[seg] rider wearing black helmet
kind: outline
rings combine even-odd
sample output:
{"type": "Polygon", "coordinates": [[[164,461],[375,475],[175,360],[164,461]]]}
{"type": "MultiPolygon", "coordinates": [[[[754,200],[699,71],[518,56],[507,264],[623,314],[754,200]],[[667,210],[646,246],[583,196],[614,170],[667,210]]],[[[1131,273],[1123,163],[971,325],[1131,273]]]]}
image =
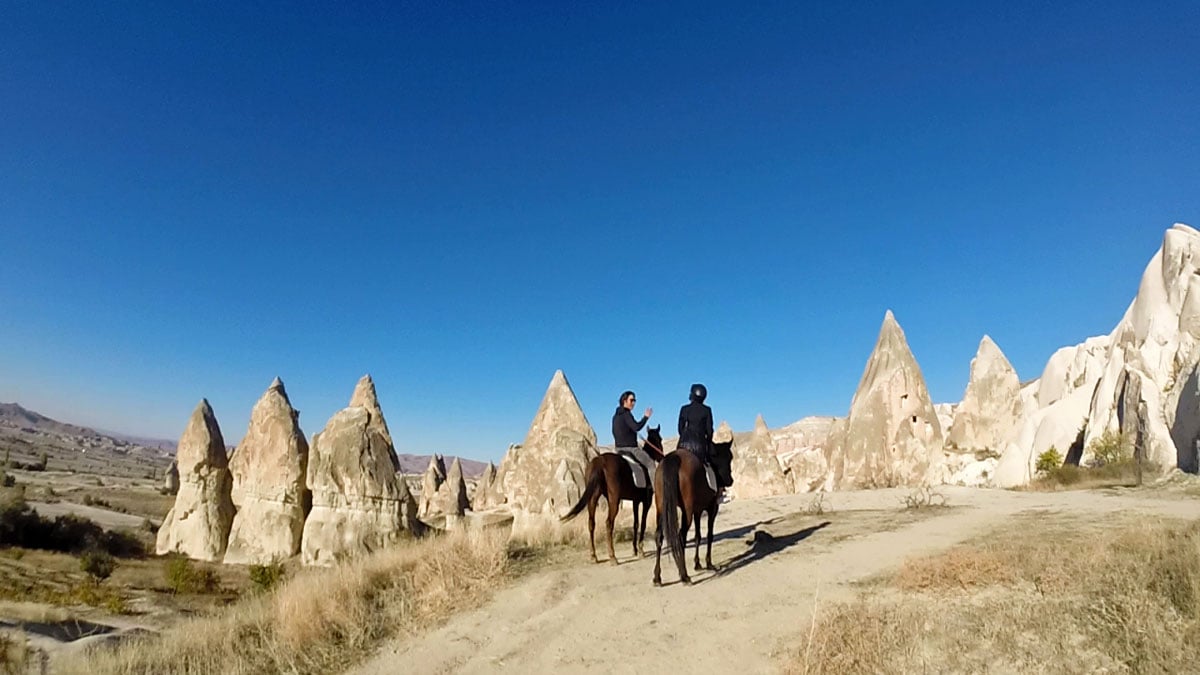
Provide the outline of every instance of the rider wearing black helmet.
{"type": "Polygon", "coordinates": [[[704,402],[707,395],[707,390],[703,384],[692,384],[689,396],[690,403],[681,407],[678,423],[679,440],[678,447],[689,450],[704,462],[708,463],[713,432],[713,422],[712,411],[704,402]]]}
{"type": "MultiPolygon", "coordinates": [[[[679,437],[678,448],[688,450],[694,454],[706,465],[711,465],[713,426],[712,410],[704,402],[707,395],[706,386],[697,383],[692,385],[689,394],[690,403],[681,408],[678,425],[679,437]]],[[[725,489],[727,485],[720,476],[714,473],[717,483],[718,499],[724,500],[725,489]]]]}

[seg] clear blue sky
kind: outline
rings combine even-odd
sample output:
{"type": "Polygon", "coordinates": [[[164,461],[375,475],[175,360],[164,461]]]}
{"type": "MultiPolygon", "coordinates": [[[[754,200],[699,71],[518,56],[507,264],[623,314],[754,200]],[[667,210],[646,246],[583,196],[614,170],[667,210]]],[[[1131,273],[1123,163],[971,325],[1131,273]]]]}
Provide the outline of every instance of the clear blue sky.
{"type": "Polygon", "coordinates": [[[495,459],[523,436],[554,370],[563,368],[604,443],[618,392],[631,387],[669,429],[692,381],[705,382],[717,417],[747,430],[758,412],[774,427],[814,414],[845,415],[886,309],[895,311],[937,402],[960,400],[979,339],[990,333],[1025,380],[1037,376],[1053,350],[1111,330],[1135,294],[1141,272],[1174,221],[1200,226],[1200,11],[1198,3],[842,3],[764,2],[667,6],[648,3],[5,3],[0,8],[0,396],[64,420],[175,439],[201,396],[211,400],[230,444],[243,436],[251,406],[276,374],[283,378],[310,436],[347,402],[358,376],[372,373],[399,450],[495,459]]]}

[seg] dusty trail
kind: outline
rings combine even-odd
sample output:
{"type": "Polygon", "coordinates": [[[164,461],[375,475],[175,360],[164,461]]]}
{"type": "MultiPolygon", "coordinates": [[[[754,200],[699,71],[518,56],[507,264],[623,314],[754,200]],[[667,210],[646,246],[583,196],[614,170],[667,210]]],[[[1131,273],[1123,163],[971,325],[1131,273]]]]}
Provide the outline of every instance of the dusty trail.
{"type": "Polygon", "coordinates": [[[664,559],[663,588],[651,587],[653,557],[633,561],[628,543],[619,545],[620,567],[591,564],[581,551],[578,565],[537,573],[504,590],[483,608],[454,618],[446,626],[418,637],[386,644],[372,660],[350,672],[360,675],[379,675],[402,671],[423,673],[648,672],[700,668],[713,672],[773,672],[780,666],[780,651],[800,642],[817,599],[823,602],[851,597],[848,584],[898,566],[907,557],[931,553],[984,534],[1016,514],[1034,510],[1091,515],[1134,511],[1177,517],[1200,517],[1200,501],[1094,492],[1032,493],[947,487],[938,490],[947,497],[950,508],[906,511],[901,507],[905,489],[834,493],[825,502],[834,509],[825,515],[803,515],[811,495],[796,495],[728,504],[719,515],[713,558],[722,571],[694,573],[695,586],[678,585],[674,566],[664,559]]]}

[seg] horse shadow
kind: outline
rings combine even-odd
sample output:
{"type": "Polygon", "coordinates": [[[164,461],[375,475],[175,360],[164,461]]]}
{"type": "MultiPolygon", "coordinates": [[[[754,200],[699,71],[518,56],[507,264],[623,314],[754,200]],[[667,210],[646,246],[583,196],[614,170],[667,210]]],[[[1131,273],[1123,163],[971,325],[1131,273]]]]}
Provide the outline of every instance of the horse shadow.
{"type": "Polygon", "coordinates": [[[781,515],[768,520],[764,520],[717,533],[713,538],[714,543],[730,539],[740,539],[761,527],[773,525],[785,519],[781,515]]]}
{"type": "Polygon", "coordinates": [[[763,530],[756,530],[752,541],[747,543],[748,549],[733,558],[721,566],[711,578],[726,576],[750,564],[791,547],[810,537],[820,530],[830,525],[832,521],[825,521],[818,524],[803,528],[790,534],[779,536],[775,536],[763,530]]]}

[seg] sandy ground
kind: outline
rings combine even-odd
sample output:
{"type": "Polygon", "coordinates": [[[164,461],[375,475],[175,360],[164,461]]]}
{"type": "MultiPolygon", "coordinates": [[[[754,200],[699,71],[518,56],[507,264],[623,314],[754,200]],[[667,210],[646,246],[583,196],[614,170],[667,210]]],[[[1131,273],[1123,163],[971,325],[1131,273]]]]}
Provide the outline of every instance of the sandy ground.
{"type": "MultiPolygon", "coordinates": [[[[664,556],[662,589],[651,586],[654,557],[633,560],[629,543],[618,545],[619,567],[591,564],[583,551],[578,564],[541,571],[498,593],[485,608],[453,618],[447,625],[421,636],[387,643],[373,659],[349,672],[359,675],[394,673],[666,672],[701,668],[713,672],[775,672],[783,665],[783,652],[801,643],[816,604],[852,598],[854,582],[899,566],[906,558],[931,553],[988,533],[1016,514],[1033,511],[1104,518],[1106,514],[1138,512],[1188,518],[1200,517],[1200,501],[1150,490],[1135,492],[1088,491],[1037,493],[942,487],[949,509],[903,510],[904,489],[833,493],[824,500],[830,511],[822,515],[804,515],[812,495],[796,495],[725,504],[718,519],[713,558],[720,571],[693,573],[694,586],[681,585],[669,556],[664,556]]],[[[653,553],[652,532],[646,537],[653,553]]]]}

